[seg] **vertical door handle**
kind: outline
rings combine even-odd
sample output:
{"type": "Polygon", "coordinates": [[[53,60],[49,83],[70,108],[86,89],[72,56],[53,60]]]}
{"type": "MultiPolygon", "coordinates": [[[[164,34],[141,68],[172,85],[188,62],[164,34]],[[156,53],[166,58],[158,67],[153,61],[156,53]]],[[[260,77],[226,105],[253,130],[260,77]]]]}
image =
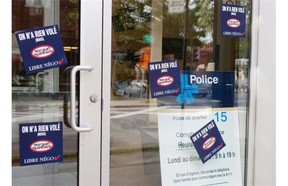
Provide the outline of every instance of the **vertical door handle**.
{"type": "Polygon", "coordinates": [[[85,132],[92,131],[92,127],[87,124],[80,124],[82,125],[81,127],[79,123],[79,126],[76,125],[76,116],[75,112],[76,108],[76,74],[77,72],[82,70],[86,71],[90,71],[89,72],[93,70],[93,67],[89,66],[83,66],[79,65],[73,67],[70,74],[70,96],[71,100],[70,105],[70,122],[72,129],[73,129],[77,132],[85,132]],[[84,126],[85,125],[87,126],[84,126]]]}
{"type": "Polygon", "coordinates": [[[38,72],[36,75],[36,83],[35,81],[36,87],[36,93],[40,92],[39,91],[39,75],[47,75],[50,73],[46,71],[42,72],[38,72]]]}

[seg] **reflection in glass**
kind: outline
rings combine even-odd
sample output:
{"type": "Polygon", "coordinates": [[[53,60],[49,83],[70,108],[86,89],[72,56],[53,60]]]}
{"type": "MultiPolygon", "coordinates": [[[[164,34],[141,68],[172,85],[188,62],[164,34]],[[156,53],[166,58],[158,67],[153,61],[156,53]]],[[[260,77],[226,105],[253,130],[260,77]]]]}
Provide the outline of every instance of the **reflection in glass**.
{"type": "Polygon", "coordinates": [[[12,3],[12,101],[12,180],[13,185],[23,185],[36,186],[43,185],[77,185],[77,161],[78,151],[77,146],[78,141],[77,136],[69,127],[69,121],[66,117],[69,111],[66,106],[69,105],[69,70],[68,66],[73,66],[78,64],[79,60],[79,36],[79,2],[67,0],[61,1],[32,0],[34,1],[13,0],[12,3]],[[64,49],[69,65],[29,75],[26,75],[21,57],[15,36],[16,31],[51,25],[56,24],[60,27],[61,38],[64,45],[64,49]],[[54,122],[56,121],[63,121],[65,125],[63,125],[63,155],[64,155],[63,162],[28,166],[19,166],[19,129],[18,127],[20,123],[31,123],[54,122]]]}
{"type": "MultiPolygon", "coordinates": [[[[160,167],[157,110],[164,108],[176,108],[172,103],[150,98],[149,79],[147,68],[149,62],[177,59],[180,63],[180,71],[213,71],[217,72],[226,71],[235,73],[235,86],[233,92],[235,107],[239,107],[240,144],[242,167],[241,171],[245,176],[245,143],[247,122],[248,94],[250,43],[251,1],[237,1],[238,5],[246,6],[246,38],[225,38],[221,36],[221,1],[185,0],[180,1],[166,0],[113,0],[112,15],[112,50],[111,73],[111,114],[110,185],[161,185],[161,174],[160,167]]],[[[209,91],[203,96],[197,96],[198,102],[190,105],[186,108],[219,107],[216,103],[211,104],[211,95],[209,91]]]]}

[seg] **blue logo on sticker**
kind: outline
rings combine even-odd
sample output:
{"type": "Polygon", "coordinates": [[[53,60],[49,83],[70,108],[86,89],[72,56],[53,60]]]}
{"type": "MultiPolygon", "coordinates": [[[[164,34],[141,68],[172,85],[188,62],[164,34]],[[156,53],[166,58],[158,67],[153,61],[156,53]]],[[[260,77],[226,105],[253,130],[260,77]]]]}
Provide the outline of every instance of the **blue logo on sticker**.
{"type": "Polygon", "coordinates": [[[194,96],[192,95],[199,92],[198,87],[197,85],[190,85],[188,81],[189,80],[188,75],[189,74],[181,74],[181,93],[179,93],[176,99],[176,101],[182,104],[186,102],[189,104],[194,102],[195,100],[194,96]]]}

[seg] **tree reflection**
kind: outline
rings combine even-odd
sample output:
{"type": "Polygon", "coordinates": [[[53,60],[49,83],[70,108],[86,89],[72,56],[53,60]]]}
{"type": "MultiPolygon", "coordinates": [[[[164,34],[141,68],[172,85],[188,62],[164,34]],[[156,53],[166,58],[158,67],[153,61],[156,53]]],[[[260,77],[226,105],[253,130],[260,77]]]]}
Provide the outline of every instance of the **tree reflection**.
{"type": "MultiPolygon", "coordinates": [[[[189,3],[188,14],[188,23],[186,26],[185,19],[185,12],[173,13],[169,12],[170,1],[168,0],[161,1],[161,0],[155,2],[161,4],[160,6],[152,6],[152,0],[113,0],[113,28],[118,32],[132,30],[136,30],[143,34],[151,32],[151,20],[159,21],[163,23],[163,36],[169,38],[180,38],[184,39],[184,31],[186,27],[189,27],[187,37],[188,35],[189,44],[193,46],[201,46],[208,43],[212,41],[211,37],[213,30],[213,21],[214,1],[208,0],[190,0],[184,3],[189,3]],[[162,10],[158,10],[158,8],[163,8],[163,14],[158,14],[157,12],[162,12],[162,10]]],[[[127,36],[126,34],[126,39],[130,39],[132,40],[141,38],[139,34],[127,36]]]]}

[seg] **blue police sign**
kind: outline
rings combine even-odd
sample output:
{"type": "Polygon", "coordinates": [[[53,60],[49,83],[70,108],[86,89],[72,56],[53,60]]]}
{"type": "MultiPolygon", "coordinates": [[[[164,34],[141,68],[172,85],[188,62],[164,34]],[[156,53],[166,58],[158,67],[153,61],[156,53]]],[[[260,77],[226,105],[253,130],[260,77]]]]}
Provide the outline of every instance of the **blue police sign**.
{"type": "Polygon", "coordinates": [[[151,94],[152,98],[162,97],[165,96],[178,94],[180,89],[180,79],[179,64],[177,60],[171,60],[173,61],[168,61],[150,62],[148,66],[149,78],[150,82],[151,94]]]}
{"type": "Polygon", "coordinates": [[[58,162],[63,162],[63,126],[62,122],[46,122],[44,123],[27,123],[19,124],[19,136],[20,158],[20,166],[25,166],[29,165],[42,164],[58,162]]]}
{"type": "Polygon", "coordinates": [[[234,72],[230,71],[223,72],[197,71],[186,71],[180,74],[181,80],[181,90],[177,96],[176,101],[182,104],[186,103],[190,104],[194,103],[196,98],[202,98],[203,101],[207,100],[207,104],[211,100],[217,100],[219,103],[218,107],[235,107],[234,100],[234,89],[235,85],[234,72]]]}
{"type": "Polygon", "coordinates": [[[231,37],[245,37],[246,22],[246,18],[245,7],[243,6],[231,5],[223,4],[221,7],[221,28],[222,36],[231,37]]]}
{"type": "Polygon", "coordinates": [[[26,74],[30,74],[61,66],[67,65],[67,60],[65,55],[61,38],[59,30],[57,25],[53,25],[51,26],[31,29],[19,31],[15,32],[17,41],[19,48],[23,61],[26,74]]]}
{"type": "Polygon", "coordinates": [[[234,71],[182,71],[180,74],[180,90],[177,94],[163,97],[160,97],[156,100],[161,104],[168,104],[178,106],[198,106],[221,107],[234,107],[236,104],[234,92],[235,86],[235,75],[234,71]]]}
{"type": "MultiPolygon", "coordinates": [[[[198,87],[198,96],[199,94],[206,95],[210,95],[213,100],[218,100],[219,102],[218,108],[219,107],[233,107],[235,106],[234,99],[235,77],[235,73],[232,71],[223,71],[219,72],[215,71],[190,71],[186,76],[186,80],[190,86],[194,86],[198,87]]],[[[197,94],[194,94],[194,96],[197,96],[197,94]]]]}
{"type": "Polygon", "coordinates": [[[204,163],[210,159],[212,157],[224,147],[226,146],[218,129],[214,120],[211,120],[211,121],[199,130],[193,134],[190,138],[202,162],[204,163]]]}

